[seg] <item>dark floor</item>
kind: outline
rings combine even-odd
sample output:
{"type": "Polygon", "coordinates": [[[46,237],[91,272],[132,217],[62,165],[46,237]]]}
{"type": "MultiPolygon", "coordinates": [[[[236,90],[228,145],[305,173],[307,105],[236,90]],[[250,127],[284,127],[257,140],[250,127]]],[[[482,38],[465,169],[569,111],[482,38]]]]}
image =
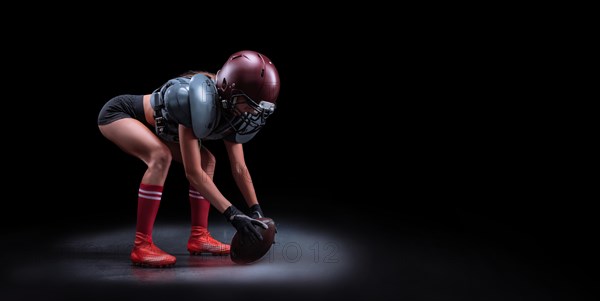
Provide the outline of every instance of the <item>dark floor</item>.
{"type": "MultiPolygon", "coordinates": [[[[472,236],[456,233],[429,231],[407,228],[397,233],[397,237],[372,236],[367,238],[364,232],[351,230],[343,232],[325,228],[324,224],[308,226],[300,222],[281,220],[278,225],[277,243],[261,261],[251,265],[236,265],[226,256],[189,256],[185,248],[189,229],[187,225],[175,223],[158,223],[155,228],[154,239],[158,246],[176,256],[178,261],[174,268],[152,269],[131,266],[128,255],[132,245],[134,229],[129,226],[90,232],[73,231],[73,235],[64,235],[50,243],[44,252],[30,249],[17,255],[11,254],[4,257],[10,260],[3,270],[3,300],[145,300],[172,299],[195,300],[238,300],[246,298],[254,300],[388,300],[591,300],[592,289],[577,281],[582,276],[565,274],[565,262],[542,256],[539,261],[529,261],[527,256],[505,247],[497,241],[481,241],[472,236]]],[[[212,236],[223,241],[229,241],[233,235],[233,227],[216,221],[211,227],[212,236]]],[[[7,236],[9,242],[23,246],[33,246],[30,242],[7,236]]]]}
{"type": "MultiPolygon", "coordinates": [[[[67,280],[132,283],[149,282],[163,283],[218,284],[222,283],[237,284],[268,284],[288,283],[292,281],[308,283],[325,283],[351,272],[352,266],[352,247],[332,236],[307,232],[298,227],[282,227],[278,233],[276,242],[268,254],[259,262],[249,265],[239,265],[232,262],[228,256],[190,256],[186,249],[189,229],[186,225],[157,225],[154,234],[154,242],[165,251],[177,257],[178,260],[174,268],[159,269],[141,268],[131,265],[128,256],[132,246],[132,229],[124,228],[89,235],[69,237],[57,244],[57,251],[65,257],[46,265],[46,270],[56,270],[55,277],[61,277],[67,280]]],[[[211,235],[221,241],[230,241],[234,233],[230,225],[219,224],[211,226],[211,235]]],[[[30,271],[43,267],[37,265],[22,270],[12,275],[17,279],[27,279],[31,277],[30,271]]]]}

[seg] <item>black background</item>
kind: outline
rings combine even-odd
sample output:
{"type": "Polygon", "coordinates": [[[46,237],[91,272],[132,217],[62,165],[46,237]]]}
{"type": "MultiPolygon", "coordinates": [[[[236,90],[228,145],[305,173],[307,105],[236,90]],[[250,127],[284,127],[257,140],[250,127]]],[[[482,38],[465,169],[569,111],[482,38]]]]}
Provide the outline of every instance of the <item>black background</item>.
{"type": "MultiPolygon", "coordinates": [[[[457,237],[469,237],[465,248],[488,245],[513,254],[516,261],[539,274],[540,281],[550,289],[587,293],[595,272],[595,215],[588,202],[595,201],[581,192],[591,183],[574,171],[573,149],[577,143],[564,130],[559,119],[522,94],[506,94],[524,79],[506,66],[520,66],[493,43],[474,45],[467,39],[439,32],[402,34],[399,47],[368,35],[336,35],[333,31],[297,32],[290,30],[284,37],[271,34],[252,36],[219,34],[191,39],[186,33],[172,33],[169,40],[135,25],[117,30],[88,30],[84,36],[71,31],[70,27],[41,29],[35,34],[52,36],[52,43],[33,42],[34,55],[23,56],[17,46],[7,58],[19,65],[13,79],[18,86],[6,121],[9,131],[6,188],[17,195],[4,201],[2,226],[8,238],[34,234],[43,242],[77,231],[132,223],[136,193],[145,165],[124,153],[99,134],[95,121],[102,104],[117,94],[147,94],[172,77],[189,70],[217,71],[231,53],[248,48],[269,56],[279,70],[282,83],[277,112],[257,137],[245,146],[247,161],[265,212],[291,216],[355,233],[355,240],[379,241],[384,255],[392,252],[403,233],[423,233],[450,241],[457,237]]],[[[218,160],[215,182],[233,202],[242,205],[242,200],[231,180],[222,143],[208,143],[218,160]]],[[[180,165],[173,163],[165,188],[165,198],[186,200],[187,184],[180,165]]],[[[159,220],[187,220],[187,202],[162,202],[159,220]]],[[[391,267],[373,266],[384,277],[394,278],[391,267]]],[[[21,246],[31,247],[32,241],[21,246]]]]}

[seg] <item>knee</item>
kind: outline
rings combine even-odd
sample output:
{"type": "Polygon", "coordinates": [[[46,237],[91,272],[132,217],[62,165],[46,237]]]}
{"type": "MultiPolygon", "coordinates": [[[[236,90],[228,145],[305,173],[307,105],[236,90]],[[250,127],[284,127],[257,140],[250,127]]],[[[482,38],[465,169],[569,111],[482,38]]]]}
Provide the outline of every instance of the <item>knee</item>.
{"type": "Polygon", "coordinates": [[[208,173],[210,173],[214,171],[216,164],[216,159],[214,155],[210,152],[206,151],[201,152],[202,160],[202,168],[208,173]]]}
{"type": "Polygon", "coordinates": [[[206,155],[205,153],[206,159],[206,164],[208,168],[210,168],[214,169],[216,165],[216,157],[211,153],[207,153],[206,155]]]}
{"type": "Polygon", "coordinates": [[[169,149],[165,146],[166,147],[155,150],[151,154],[150,159],[148,163],[148,168],[157,171],[164,172],[168,171],[170,164],[172,160],[172,155],[169,149]]]}

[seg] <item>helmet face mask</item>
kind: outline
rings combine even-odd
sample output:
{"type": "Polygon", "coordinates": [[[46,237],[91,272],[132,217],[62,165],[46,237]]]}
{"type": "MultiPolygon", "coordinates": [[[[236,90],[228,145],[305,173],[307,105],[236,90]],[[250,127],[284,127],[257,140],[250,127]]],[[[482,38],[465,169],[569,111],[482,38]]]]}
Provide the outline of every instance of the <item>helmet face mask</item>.
{"type": "Polygon", "coordinates": [[[266,119],[275,111],[275,104],[267,101],[261,101],[258,103],[243,93],[233,94],[227,106],[229,109],[228,119],[232,128],[240,135],[244,135],[253,133],[261,129],[266,123],[266,119]]]}
{"type": "Polygon", "coordinates": [[[217,90],[221,98],[226,118],[235,132],[241,135],[251,134],[261,129],[266,124],[266,119],[274,112],[280,87],[279,76],[276,68],[268,58],[258,52],[245,50],[232,54],[222,68],[217,72],[216,79],[217,90]]]}

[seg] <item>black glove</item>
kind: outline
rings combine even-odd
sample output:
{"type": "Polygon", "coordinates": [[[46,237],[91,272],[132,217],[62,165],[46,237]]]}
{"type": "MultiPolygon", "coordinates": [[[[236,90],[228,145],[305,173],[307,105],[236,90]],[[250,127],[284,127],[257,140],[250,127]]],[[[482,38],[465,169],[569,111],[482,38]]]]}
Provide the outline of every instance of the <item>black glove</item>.
{"type": "Polygon", "coordinates": [[[268,226],[264,223],[258,220],[252,218],[244,214],[232,205],[225,210],[223,214],[226,218],[236,229],[242,236],[242,243],[255,243],[258,241],[263,239],[261,234],[259,232],[255,227],[255,225],[268,229],[268,226]]]}
{"type": "Polygon", "coordinates": [[[250,207],[250,216],[255,219],[265,217],[259,204],[256,204],[250,207]]]}
{"type": "MultiPolygon", "coordinates": [[[[251,217],[256,219],[260,218],[265,217],[259,204],[256,204],[250,207],[250,215],[251,217]]],[[[275,233],[277,233],[278,232],[276,226],[275,229],[275,233]]],[[[275,243],[274,241],[273,243],[275,243]]]]}

